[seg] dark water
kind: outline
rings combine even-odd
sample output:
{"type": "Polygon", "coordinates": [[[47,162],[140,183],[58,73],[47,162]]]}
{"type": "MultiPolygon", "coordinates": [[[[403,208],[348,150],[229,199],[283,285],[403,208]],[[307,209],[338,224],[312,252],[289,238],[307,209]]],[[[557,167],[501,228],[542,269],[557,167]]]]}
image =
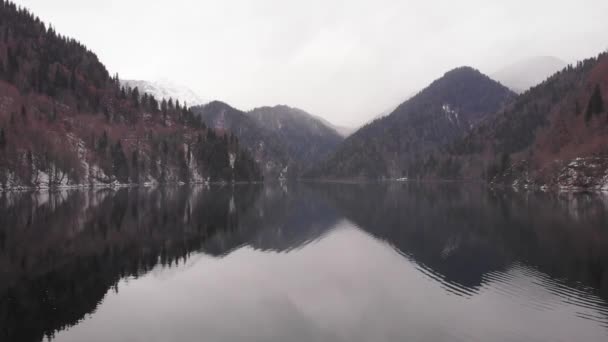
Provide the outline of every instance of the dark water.
{"type": "Polygon", "coordinates": [[[0,341],[390,341],[608,341],[608,195],[493,192],[476,185],[400,184],[386,185],[340,185],[296,184],[288,186],[247,186],[190,189],[186,188],[0,195],[0,341]]]}

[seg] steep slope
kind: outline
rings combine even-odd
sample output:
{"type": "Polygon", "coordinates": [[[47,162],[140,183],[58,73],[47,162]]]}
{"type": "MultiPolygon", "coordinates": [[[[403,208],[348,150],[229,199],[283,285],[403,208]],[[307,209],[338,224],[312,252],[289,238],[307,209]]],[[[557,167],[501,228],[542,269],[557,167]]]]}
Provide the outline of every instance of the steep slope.
{"type": "Polygon", "coordinates": [[[186,86],[178,85],[168,81],[158,81],[128,80],[121,80],[120,82],[122,86],[133,88],[138,88],[140,93],[146,93],[153,96],[159,100],[163,99],[167,101],[170,99],[177,100],[188,106],[202,105],[208,102],[186,86]]]}
{"type": "Polygon", "coordinates": [[[387,106],[384,111],[374,116],[370,121],[371,121],[385,117],[391,114],[401,103],[405,102],[410,99],[417,94],[415,93],[417,92],[413,92],[404,98],[402,98],[400,102],[395,101],[391,106],[387,106]]]}
{"type": "Polygon", "coordinates": [[[484,177],[496,183],[526,186],[558,186],[562,188],[608,188],[608,104],[605,100],[608,96],[608,52],[581,62],[574,66],[569,66],[520,96],[493,120],[483,124],[451,149],[449,158],[458,158],[463,166],[460,173],[464,177],[484,177]]]}
{"type": "Polygon", "coordinates": [[[549,56],[538,56],[519,61],[503,68],[491,74],[491,77],[516,92],[521,93],[542,82],[555,73],[567,66],[567,63],[558,58],[549,56]]]}
{"type": "Polygon", "coordinates": [[[356,131],[357,129],[356,127],[348,126],[336,125],[321,117],[313,116],[314,118],[319,120],[320,121],[326,126],[337,132],[342,138],[346,138],[347,137],[356,131]]]}
{"type": "Polygon", "coordinates": [[[282,105],[271,107],[263,107],[257,108],[247,113],[248,116],[252,118],[262,127],[276,134],[291,157],[301,165],[308,165],[319,161],[333,151],[343,139],[337,131],[326,124],[321,120],[302,110],[282,105]]]}
{"type": "Polygon", "coordinates": [[[449,72],[393,111],[389,116],[378,119],[365,126],[349,137],[330,158],[307,173],[307,177],[324,178],[367,178],[400,177],[415,172],[422,159],[437,148],[451,143],[464,136],[483,119],[495,112],[515,96],[511,91],[477,71],[469,67],[460,67],[449,72]]]}
{"type": "Polygon", "coordinates": [[[191,111],[171,101],[159,101],[154,97],[129,88],[121,88],[117,77],[111,77],[105,67],[94,54],[81,44],[58,34],[28,12],[7,1],[0,1],[0,188],[81,186],[135,183],[200,182],[211,180],[251,180],[260,178],[258,170],[250,157],[239,148],[236,139],[226,134],[217,134],[200,123],[191,111]]]}
{"type": "Polygon", "coordinates": [[[244,147],[248,150],[262,170],[266,179],[270,179],[285,178],[291,173],[290,166],[294,165],[294,162],[278,137],[274,132],[259,125],[257,121],[240,110],[236,109],[225,103],[218,101],[213,101],[206,105],[190,107],[192,111],[201,118],[206,125],[216,130],[225,132],[228,131],[233,133],[244,147]]]}

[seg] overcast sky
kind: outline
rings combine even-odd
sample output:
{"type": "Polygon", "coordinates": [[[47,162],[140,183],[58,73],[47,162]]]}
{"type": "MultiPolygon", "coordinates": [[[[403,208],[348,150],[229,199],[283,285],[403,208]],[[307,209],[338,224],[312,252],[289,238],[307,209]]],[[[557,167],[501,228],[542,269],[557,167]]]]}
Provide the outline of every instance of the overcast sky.
{"type": "Polygon", "coordinates": [[[121,78],[150,80],[167,79],[189,87],[204,98],[223,100],[244,111],[260,105],[285,104],[301,108],[341,125],[356,126],[392,107],[448,70],[461,65],[469,65],[488,73],[524,58],[542,55],[556,56],[568,62],[592,56],[608,48],[608,0],[558,0],[411,0],[301,0],[181,0],[161,1],[137,0],[16,0],[17,4],[24,5],[63,34],[78,39],[95,52],[112,73],[118,72],[121,78]]]}

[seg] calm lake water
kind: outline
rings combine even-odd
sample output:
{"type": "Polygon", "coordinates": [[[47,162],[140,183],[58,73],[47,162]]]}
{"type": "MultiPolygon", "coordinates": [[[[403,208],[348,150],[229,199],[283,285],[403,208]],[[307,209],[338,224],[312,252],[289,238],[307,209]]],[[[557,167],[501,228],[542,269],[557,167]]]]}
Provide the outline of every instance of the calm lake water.
{"type": "Polygon", "coordinates": [[[0,341],[147,341],[330,341],[608,341],[608,194],[543,194],[493,191],[474,184],[358,184],[313,184],[234,186],[203,188],[126,189],[118,191],[75,191],[46,194],[0,194],[0,341]]]}

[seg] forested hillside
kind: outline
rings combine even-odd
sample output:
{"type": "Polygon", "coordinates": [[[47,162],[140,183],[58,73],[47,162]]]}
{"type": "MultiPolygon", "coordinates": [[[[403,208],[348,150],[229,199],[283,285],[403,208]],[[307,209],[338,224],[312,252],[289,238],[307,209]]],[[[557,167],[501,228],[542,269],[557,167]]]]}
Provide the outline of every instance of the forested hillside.
{"type": "Polygon", "coordinates": [[[266,179],[270,179],[287,178],[290,171],[290,166],[294,163],[276,135],[271,131],[261,126],[244,112],[232,107],[225,103],[218,101],[214,101],[205,105],[192,107],[192,111],[209,127],[221,132],[232,132],[252,156],[266,179]]]}
{"type": "Polygon", "coordinates": [[[299,177],[304,169],[311,165],[320,161],[334,151],[338,145],[343,139],[337,131],[321,120],[302,110],[282,105],[271,107],[260,107],[247,112],[240,111],[223,102],[214,101],[206,105],[192,107],[193,112],[200,117],[205,124],[217,130],[232,132],[248,150],[258,164],[266,179],[282,179],[299,177]]]}
{"type": "MultiPolygon", "coordinates": [[[[461,67],[448,72],[418,94],[402,104],[389,115],[378,119],[360,129],[348,138],[344,142],[332,156],[324,162],[314,167],[307,173],[307,177],[322,178],[361,178],[410,177],[422,174],[424,166],[432,152],[462,138],[484,119],[496,112],[516,95],[513,92],[474,69],[467,67],[461,67]]],[[[439,171],[443,174],[450,174],[452,166],[448,165],[439,171]]]]}
{"type": "Polygon", "coordinates": [[[117,75],[112,76],[94,54],[79,42],[61,35],[30,13],[7,1],[0,1],[0,188],[31,187],[79,186],[111,184],[251,180],[260,179],[259,171],[250,156],[240,149],[237,139],[225,132],[217,133],[204,126],[192,112],[178,101],[160,101],[138,90],[121,87],[117,75]]]}
{"type": "Polygon", "coordinates": [[[510,105],[493,119],[481,125],[463,140],[453,145],[440,159],[447,160],[459,160],[462,167],[455,171],[453,177],[466,178],[484,178],[497,184],[507,184],[523,186],[558,186],[562,188],[608,188],[608,114],[605,100],[608,96],[608,52],[597,57],[584,60],[557,73],[544,82],[521,95],[510,105]]]}
{"type": "Polygon", "coordinates": [[[271,107],[258,107],[246,114],[251,117],[262,127],[275,133],[289,154],[294,159],[301,165],[309,165],[320,161],[334,151],[338,144],[344,140],[342,136],[333,128],[321,120],[302,110],[283,105],[271,107]]]}
{"type": "Polygon", "coordinates": [[[367,125],[347,140],[329,160],[312,169],[308,176],[320,178],[387,178],[477,180],[518,187],[557,187],[563,189],[608,189],[608,112],[605,100],[608,96],[608,52],[569,66],[517,97],[497,83],[469,68],[461,68],[448,73],[419,94],[399,107],[390,115],[367,125]]]}

